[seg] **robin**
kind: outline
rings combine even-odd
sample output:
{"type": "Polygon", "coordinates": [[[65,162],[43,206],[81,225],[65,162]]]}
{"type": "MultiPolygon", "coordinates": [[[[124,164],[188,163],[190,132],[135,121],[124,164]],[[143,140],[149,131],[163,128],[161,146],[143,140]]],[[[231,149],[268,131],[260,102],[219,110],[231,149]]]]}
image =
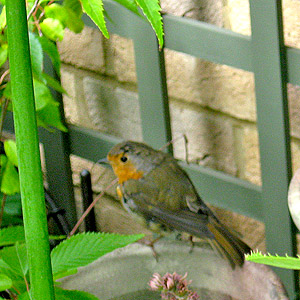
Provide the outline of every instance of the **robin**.
{"type": "Polygon", "coordinates": [[[236,265],[242,266],[244,262],[244,255],[251,251],[250,247],[243,242],[232,232],[222,224],[207,205],[202,201],[188,175],[179,165],[173,157],[161,151],[156,150],[145,144],[131,141],[125,141],[114,146],[109,152],[107,156],[108,161],[112,167],[115,174],[118,178],[118,184],[117,191],[124,207],[129,213],[137,216],[148,224],[151,228],[150,229],[159,231],[166,227],[181,232],[185,232],[191,235],[211,240],[223,257],[227,258],[233,269],[236,265]]]}

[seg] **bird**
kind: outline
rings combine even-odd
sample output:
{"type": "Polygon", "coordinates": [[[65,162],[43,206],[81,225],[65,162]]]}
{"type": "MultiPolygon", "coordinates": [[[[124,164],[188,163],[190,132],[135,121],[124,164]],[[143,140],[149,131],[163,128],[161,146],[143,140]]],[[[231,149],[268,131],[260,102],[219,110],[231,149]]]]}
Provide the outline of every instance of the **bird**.
{"type": "Polygon", "coordinates": [[[117,193],[125,210],[148,225],[154,232],[158,232],[168,230],[188,233],[190,236],[194,236],[211,241],[220,254],[229,262],[232,268],[243,266],[245,254],[250,253],[251,248],[237,236],[237,234],[222,224],[213,212],[204,202],[200,197],[187,173],[182,169],[175,158],[169,154],[159,150],[156,150],[146,144],[129,140],[119,143],[111,148],[105,160],[111,165],[114,173],[118,179],[117,193]]]}

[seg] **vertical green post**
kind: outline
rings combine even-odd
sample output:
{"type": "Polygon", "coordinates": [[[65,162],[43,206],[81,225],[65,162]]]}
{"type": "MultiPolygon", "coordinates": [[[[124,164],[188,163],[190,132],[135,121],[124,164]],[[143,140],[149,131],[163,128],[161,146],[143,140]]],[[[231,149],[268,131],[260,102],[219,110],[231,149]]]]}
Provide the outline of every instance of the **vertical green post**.
{"type": "Polygon", "coordinates": [[[42,177],[36,120],[30,56],[25,0],[6,0],[7,29],[8,33],[9,52],[14,118],[18,157],[22,202],[23,216],[28,259],[29,260],[31,291],[31,298],[35,300],[41,299],[46,300],[54,299],[53,281],[51,271],[50,254],[44,194],[42,177]]]}
{"type": "MultiPolygon", "coordinates": [[[[262,194],[265,216],[267,250],[272,254],[276,253],[280,255],[295,255],[295,235],[293,235],[292,226],[287,203],[288,186],[291,178],[291,156],[288,112],[287,89],[287,72],[286,49],[284,43],[282,12],[281,1],[275,0],[262,1],[258,0],[250,0],[252,36],[253,64],[255,75],[255,80],[257,107],[257,114],[259,134],[262,178],[262,194]]],[[[277,269],[276,271],[283,281],[291,297],[298,293],[298,276],[291,270],[277,269]]]]}

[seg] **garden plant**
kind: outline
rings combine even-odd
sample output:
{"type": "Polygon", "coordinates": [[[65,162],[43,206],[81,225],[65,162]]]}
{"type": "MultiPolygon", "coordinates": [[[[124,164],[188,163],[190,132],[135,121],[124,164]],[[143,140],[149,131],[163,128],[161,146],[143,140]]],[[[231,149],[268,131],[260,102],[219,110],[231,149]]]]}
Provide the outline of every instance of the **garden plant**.
{"type": "MultiPolygon", "coordinates": [[[[86,265],[106,253],[140,239],[142,235],[125,236],[101,233],[83,233],[75,235],[62,242],[50,252],[44,196],[44,191],[40,160],[37,125],[53,130],[67,131],[67,127],[61,122],[59,104],[52,96],[51,89],[65,93],[58,79],[60,74],[60,60],[56,42],[63,39],[65,27],[78,34],[84,27],[81,17],[85,13],[93,20],[105,37],[109,37],[105,21],[106,12],[101,0],[67,0],[63,1],[27,0],[1,0],[2,6],[0,17],[0,66],[3,72],[0,78],[1,103],[0,134],[4,149],[1,153],[0,162],[1,166],[0,185],[2,201],[0,219],[3,227],[0,232],[0,290],[6,292],[2,294],[2,299],[96,299],[96,297],[84,292],[63,290],[53,283],[58,279],[76,272],[78,267],[86,265]],[[8,110],[13,110],[16,141],[3,139],[2,134],[4,121],[8,110]],[[57,77],[53,78],[43,71],[43,62],[46,54],[51,59],[57,77]],[[20,217],[21,204],[23,223],[20,217]]],[[[157,35],[160,49],[163,45],[163,34],[160,7],[157,0],[115,0],[120,4],[149,21],[157,35]]]]}

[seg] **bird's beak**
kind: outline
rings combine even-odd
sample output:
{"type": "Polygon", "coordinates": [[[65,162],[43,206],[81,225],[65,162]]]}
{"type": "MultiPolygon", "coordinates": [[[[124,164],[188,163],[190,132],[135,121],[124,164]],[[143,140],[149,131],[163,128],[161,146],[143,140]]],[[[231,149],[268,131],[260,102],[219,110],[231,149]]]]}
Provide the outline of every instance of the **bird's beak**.
{"type": "Polygon", "coordinates": [[[106,157],[101,159],[100,159],[95,163],[102,164],[106,164],[110,165],[110,164],[107,158],[106,157]]]}

